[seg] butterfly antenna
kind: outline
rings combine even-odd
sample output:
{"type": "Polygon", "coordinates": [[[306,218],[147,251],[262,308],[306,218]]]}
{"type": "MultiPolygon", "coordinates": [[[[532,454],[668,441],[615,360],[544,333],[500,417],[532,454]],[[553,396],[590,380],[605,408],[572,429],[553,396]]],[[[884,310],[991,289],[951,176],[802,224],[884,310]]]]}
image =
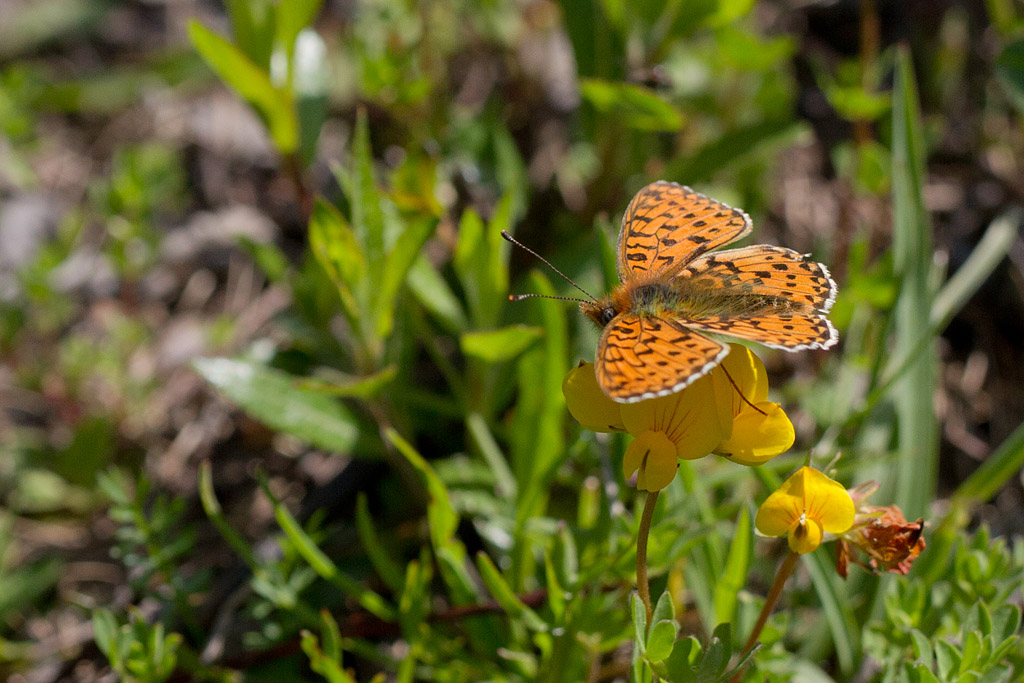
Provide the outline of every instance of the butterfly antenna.
{"type": "Polygon", "coordinates": [[[760,414],[767,415],[767,413],[756,406],[745,396],[724,365],[719,365],[724,372],[728,380],[744,402],[760,414]]]}
{"type": "Polygon", "coordinates": [[[571,301],[585,303],[590,303],[589,301],[581,298],[557,296],[537,294],[535,293],[527,293],[523,294],[511,294],[507,297],[509,301],[518,301],[529,298],[545,298],[566,301],[571,301]]]}
{"type": "MultiPolygon", "coordinates": [[[[581,287],[542,256],[530,248],[515,239],[507,231],[503,230],[501,232],[502,237],[511,243],[523,249],[544,263],[574,287],[588,297],[590,301],[597,302],[596,298],[581,287]]],[[[518,300],[521,298],[527,298],[531,296],[543,296],[541,295],[515,295],[514,299],[510,295],[510,300],[518,300]]],[[[567,298],[564,300],[580,301],[584,300],[567,298]]],[[[559,299],[563,297],[546,297],[559,299]]]]}

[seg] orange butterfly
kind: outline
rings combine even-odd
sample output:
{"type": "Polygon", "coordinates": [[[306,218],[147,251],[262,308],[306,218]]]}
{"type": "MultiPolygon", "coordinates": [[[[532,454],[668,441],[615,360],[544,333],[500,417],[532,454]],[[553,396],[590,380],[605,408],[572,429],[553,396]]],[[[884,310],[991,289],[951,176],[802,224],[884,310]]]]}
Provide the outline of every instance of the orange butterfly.
{"type": "Polygon", "coordinates": [[[837,332],[826,316],[835,301],[836,285],[825,266],[784,247],[759,245],[708,253],[747,235],[753,227],[747,214],[679,184],[660,180],[644,188],[633,198],[623,217],[617,248],[617,269],[622,284],[603,300],[581,301],[581,311],[603,328],[595,361],[598,382],[607,395],[618,402],[634,402],[677,392],[708,372],[728,354],[728,346],[702,333],[720,334],[791,351],[832,347],[837,341],[837,332]]]}
{"type": "MultiPolygon", "coordinates": [[[[580,310],[603,328],[594,363],[598,383],[609,397],[624,404],[675,393],[712,370],[729,352],[729,347],[703,334],[708,333],[741,339],[788,351],[830,348],[840,339],[827,315],[836,299],[836,285],[825,266],[789,249],[762,244],[706,254],[746,236],[751,230],[749,215],[677,183],[660,180],[639,191],[627,207],[620,227],[617,266],[622,283],[606,299],[597,299],[539,254],[503,231],[502,236],[540,259],[592,300],[552,297],[580,302],[580,310]]],[[[515,294],[508,297],[512,302],[541,294],[515,294]]]]}

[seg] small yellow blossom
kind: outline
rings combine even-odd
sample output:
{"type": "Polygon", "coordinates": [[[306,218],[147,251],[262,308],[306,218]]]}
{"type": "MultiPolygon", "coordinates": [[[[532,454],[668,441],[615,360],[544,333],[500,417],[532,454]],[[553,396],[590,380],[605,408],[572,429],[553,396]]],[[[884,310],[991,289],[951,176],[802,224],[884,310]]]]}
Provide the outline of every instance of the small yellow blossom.
{"type": "Polygon", "coordinates": [[[623,463],[624,474],[629,479],[636,472],[638,489],[654,491],[666,487],[675,475],[678,459],[694,460],[715,452],[743,465],[759,465],[789,448],[794,440],[793,428],[781,407],[766,400],[768,391],[767,374],[761,361],[744,346],[733,344],[724,362],[680,392],[666,396],[634,403],[618,403],[607,397],[598,386],[592,363],[581,363],[566,376],[562,386],[569,411],[584,428],[599,432],[626,431],[637,438],[627,447],[623,463]]]}
{"type": "Polygon", "coordinates": [[[593,364],[580,361],[577,367],[573,368],[563,380],[562,389],[570,413],[584,429],[597,432],[625,431],[620,412],[620,405],[606,396],[598,386],[593,364]]]}
{"type": "Polygon", "coordinates": [[[626,430],[637,437],[628,447],[623,462],[623,473],[628,480],[634,472],[639,472],[637,485],[640,490],[660,490],[670,483],[677,469],[677,460],[694,460],[710,454],[726,434],[723,424],[728,424],[728,414],[721,410],[714,393],[714,385],[710,377],[705,376],[695,381],[684,390],[667,396],[629,404],[621,404],[621,414],[626,430]]]}
{"type": "Polygon", "coordinates": [[[755,522],[757,530],[768,536],[780,536],[787,533],[789,546],[794,552],[802,554],[811,552],[821,544],[827,534],[840,534],[850,529],[855,520],[855,507],[850,495],[842,485],[816,470],[805,466],[798,470],[762,503],[758,511],[755,522]]]}
{"type": "Polygon", "coordinates": [[[767,373],[761,360],[744,346],[734,344],[719,368],[712,371],[711,375],[717,396],[726,397],[731,415],[731,433],[713,451],[741,465],[757,466],[786,451],[794,444],[795,436],[793,426],[779,404],[767,401],[768,391],[767,373]]]}

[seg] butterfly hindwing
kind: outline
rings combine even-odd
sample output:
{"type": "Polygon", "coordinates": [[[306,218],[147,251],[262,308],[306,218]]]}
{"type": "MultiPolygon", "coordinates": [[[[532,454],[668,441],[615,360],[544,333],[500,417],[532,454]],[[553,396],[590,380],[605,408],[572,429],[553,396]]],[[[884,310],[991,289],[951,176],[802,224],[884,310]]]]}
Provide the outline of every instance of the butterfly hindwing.
{"type": "Polygon", "coordinates": [[[704,253],[738,240],[750,232],[751,222],[747,214],[708,197],[689,188],[672,182],[658,181],[645,187],[633,198],[624,215],[619,235],[617,267],[620,280],[625,282],[639,274],[676,268],[686,264],[704,253]]]}
{"type": "Polygon", "coordinates": [[[787,312],[829,312],[834,302],[837,288],[826,267],[790,249],[768,245],[755,245],[702,255],[681,269],[677,277],[689,277],[694,284],[711,289],[726,288],[735,289],[745,294],[777,298],[785,302],[787,312]]]}
{"type": "Polygon", "coordinates": [[[810,349],[828,349],[838,341],[837,332],[826,316],[815,313],[786,314],[764,314],[753,317],[728,317],[722,316],[682,320],[682,324],[706,332],[728,336],[759,343],[766,346],[791,351],[810,349]]]}
{"type": "Polygon", "coordinates": [[[641,316],[626,312],[619,315],[606,326],[599,343],[596,361],[596,373],[599,384],[608,396],[620,402],[633,402],[665,395],[678,391],[709,371],[728,353],[728,347],[697,332],[665,319],[641,316]]]}

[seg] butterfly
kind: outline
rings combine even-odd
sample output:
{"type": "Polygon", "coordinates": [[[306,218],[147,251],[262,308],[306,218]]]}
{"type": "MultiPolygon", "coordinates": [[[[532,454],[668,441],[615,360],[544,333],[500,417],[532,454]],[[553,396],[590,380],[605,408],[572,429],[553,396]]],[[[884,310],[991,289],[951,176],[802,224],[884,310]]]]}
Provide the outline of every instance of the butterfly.
{"type": "Polygon", "coordinates": [[[756,245],[713,252],[747,235],[753,227],[747,214],[675,182],[659,181],[642,188],[631,201],[623,217],[617,243],[617,272],[622,283],[604,299],[580,300],[581,311],[603,328],[596,352],[595,371],[601,390],[615,401],[630,403],[675,393],[707,373],[725,358],[729,347],[708,334],[737,338],[784,350],[827,349],[836,343],[839,335],[827,317],[838,291],[826,266],[792,250],[776,246],[756,245]]]}

